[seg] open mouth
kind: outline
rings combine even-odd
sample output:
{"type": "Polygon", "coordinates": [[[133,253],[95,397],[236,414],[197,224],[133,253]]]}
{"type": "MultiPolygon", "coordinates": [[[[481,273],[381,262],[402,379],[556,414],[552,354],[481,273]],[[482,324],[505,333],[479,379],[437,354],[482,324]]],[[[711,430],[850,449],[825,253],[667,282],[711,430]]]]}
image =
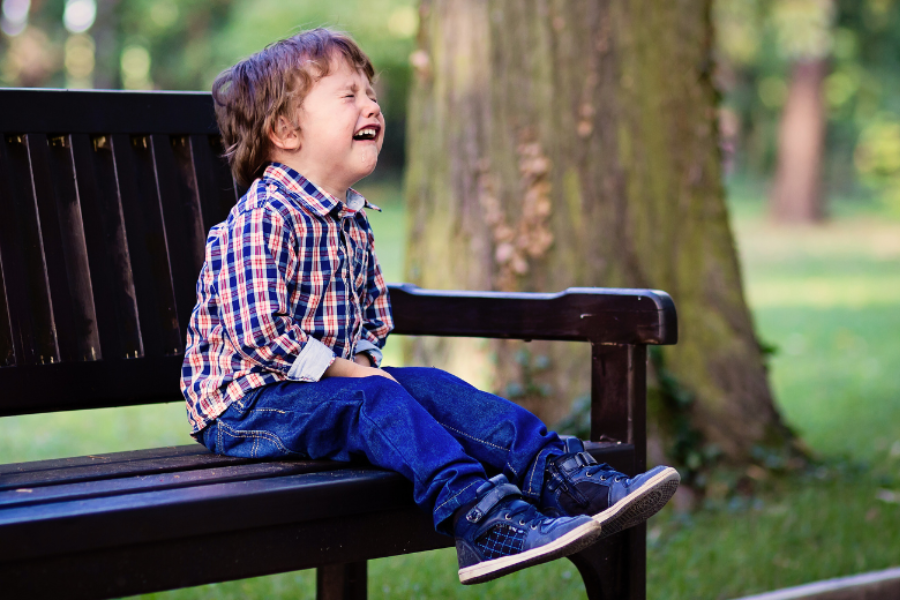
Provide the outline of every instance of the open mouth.
{"type": "Polygon", "coordinates": [[[372,140],[376,139],[379,129],[378,127],[366,127],[360,130],[353,135],[353,140],[372,140]]]}

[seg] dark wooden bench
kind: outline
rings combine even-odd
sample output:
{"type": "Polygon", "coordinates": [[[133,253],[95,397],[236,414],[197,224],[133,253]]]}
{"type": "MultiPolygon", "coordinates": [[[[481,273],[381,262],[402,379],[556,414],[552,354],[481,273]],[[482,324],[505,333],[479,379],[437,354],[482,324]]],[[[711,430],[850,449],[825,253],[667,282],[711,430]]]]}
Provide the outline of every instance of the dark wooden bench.
{"type": "MultiPolygon", "coordinates": [[[[0,101],[0,416],[180,401],[178,383],[186,330],[208,227],[223,219],[239,193],[221,159],[209,94],[1,90],[0,101]]],[[[182,446],[0,466],[0,595],[9,598],[107,598],[317,567],[320,598],[365,598],[366,560],[451,546],[452,540],[434,533],[428,516],[414,508],[410,485],[396,474],[365,466],[312,461],[262,461],[215,456],[194,442],[182,446]]],[[[676,342],[675,306],[665,293],[648,290],[580,288],[557,294],[514,294],[430,291],[397,284],[391,289],[398,334],[586,341],[592,347],[592,437],[591,452],[629,474],[645,470],[645,387],[646,345],[676,342]]],[[[591,598],[638,600],[645,597],[645,528],[638,527],[614,536],[573,557],[591,598]]]]}

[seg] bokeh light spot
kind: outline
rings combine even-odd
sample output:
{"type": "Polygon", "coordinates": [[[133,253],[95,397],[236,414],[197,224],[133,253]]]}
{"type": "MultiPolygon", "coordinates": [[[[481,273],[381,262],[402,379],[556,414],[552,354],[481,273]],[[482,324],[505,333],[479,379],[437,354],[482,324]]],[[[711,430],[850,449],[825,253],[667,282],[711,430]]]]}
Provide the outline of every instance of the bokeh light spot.
{"type": "Polygon", "coordinates": [[[73,34],[67,40],[65,46],[65,65],[67,77],[67,88],[84,89],[92,87],[92,77],[95,67],[95,45],[93,40],[88,34],[73,34]]]}
{"type": "Polygon", "coordinates": [[[25,28],[28,21],[28,17],[31,5],[30,0],[4,0],[2,4],[2,22],[0,25],[5,33],[10,36],[15,36],[21,33],[25,28]]]}
{"type": "Polygon", "coordinates": [[[126,47],[122,53],[120,63],[124,86],[127,89],[150,89],[152,86],[149,78],[151,62],[151,57],[148,51],[143,45],[133,44],[126,47]]]}
{"type": "Polygon", "coordinates": [[[388,29],[396,38],[408,38],[414,36],[418,28],[418,16],[415,8],[408,6],[396,8],[390,15],[388,21],[388,29]]]}
{"type": "Polygon", "coordinates": [[[63,20],[67,30],[73,33],[81,33],[89,29],[93,24],[96,17],[96,5],[95,0],[68,0],[66,4],[63,20]]]}
{"type": "Polygon", "coordinates": [[[178,20],[179,14],[179,10],[177,4],[171,0],[159,0],[152,5],[150,12],[150,17],[153,23],[161,29],[166,29],[172,26],[178,20]]]}

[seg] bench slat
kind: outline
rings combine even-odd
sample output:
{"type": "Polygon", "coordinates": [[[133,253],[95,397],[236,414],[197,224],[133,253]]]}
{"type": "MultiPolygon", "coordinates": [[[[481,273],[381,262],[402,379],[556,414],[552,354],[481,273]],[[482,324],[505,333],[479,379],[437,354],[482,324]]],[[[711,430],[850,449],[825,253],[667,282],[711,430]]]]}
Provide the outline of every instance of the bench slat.
{"type": "Polygon", "coordinates": [[[49,365],[17,366],[13,368],[0,368],[0,416],[94,408],[124,406],[164,402],[184,401],[179,392],[179,378],[183,355],[132,359],[106,360],[83,363],[58,363],[49,365]]]}
{"type": "Polygon", "coordinates": [[[44,134],[28,134],[27,142],[41,223],[42,237],[60,357],[61,361],[92,360],[100,349],[80,204],[75,186],[72,158],[67,146],[67,138],[60,136],[49,137],[44,134]]]}
{"type": "Polygon", "coordinates": [[[54,188],[55,174],[49,164],[49,140],[45,134],[29,134],[24,138],[29,160],[28,166],[33,185],[39,219],[43,254],[46,264],[48,285],[50,293],[57,344],[58,357],[61,361],[76,360],[80,356],[77,331],[73,311],[76,306],[76,300],[70,290],[67,260],[68,249],[67,239],[71,236],[59,222],[57,195],[54,188]]]}
{"type": "Polygon", "coordinates": [[[117,133],[140,134],[190,134],[194,133],[217,134],[211,94],[207,92],[142,92],[12,89],[4,89],[2,99],[3,109],[0,113],[0,132],[6,134],[41,133],[56,134],[67,133],[102,134],[117,133]]]}
{"type": "Polygon", "coordinates": [[[153,167],[153,159],[147,136],[133,136],[118,134],[110,136],[120,189],[123,214],[126,229],[145,355],[175,354],[183,350],[181,328],[175,309],[176,304],[157,184],[153,167]]]}
{"type": "Polygon", "coordinates": [[[176,301],[176,309],[179,321],[183,325],[180,329],[182,336],[186,336],[186,328],[196,300],[195,290],[198,276],[203,262],[206,233],[203,229],[202,214],[196,191],[196,184],[186,139],[153,134],[150,138],[164,221],[176,301]],[[173,141],[179,149],[177,156],[173,146],[173,141]]]}
{"type": "Polygon", "coordinates": [[[59,361],[52,310],[35,196],[25,136],[1,136],[0,141],[0,209],[4,216],[0,221],[0,253],[6,273],[6,295],[10,311],[10,322],[15,346],[16,364],[47,364],[59,361]]]}
{"type": "Polygon", "coordinates": [[[98,358],[110,359],[123,358],[136,358],[143,354],[138,323],[137,308],[126,237],[111,151],[107,137],[103,146],[86,134],[72,134],[70,141],[82,213],[101,348],[98,358]],[[94,143],[99,146],[95,152],[94,143]]]}
{"type": "Polygon", "coordinates": [[[157,491],[233,481],[253,480],[263,478],[333,470],[347,466],[329,461],[275,461],[227,466],[207,465],[213,468],[171,471],[131,477],[121,477],[63,484],[33,488],[25,486],[0,491],[0,510],[49,503],[107,497],[147,491],[157,491]]]}
{"type": "Polygon", "coordinates": [[[176,456],[190,456],[210,453],[206,448],[197,444],[170,446],[152,449],[107,453],[100,455],[91,455],[4,464],[0,465],[0,477],[9,473],[32,473],[43,471],[58,470],[97,464],[100,460],[107,464],[111,464],[158,458],[164,458],[176,456]]]}
{"type": "MultiPolygon", "coordinates": [[[[190,136],[175,136],[170,139],[169,149],[167,152],[176,168],[171,170],[174,175],[173,180],[179,192],[170,198],[178,209],[183,217],[182,222],[187,233],[186,240],[189,246],[189,253],[185,258],[190,257],[191,272],[188,274],[192,292],[196,283],[196,273],[199,273],[205,258],[205,243],[208,230],[205,226],[200,198],[200,187],[190,136]]],[[[160,161],[160,167],[165,167],[160,161]]]]}
{"type": "MultiPolygon", "coordinates": [[[[149,475],[172,472],[224,467],[261,461],[255,459],[215,455],[198,445],[199,452],[164,456],[151,456],[144,458],[118,461],[114,459],[109,460],[102,456],[96,457],[92,463],[68,466],[52,469],[6,473],[0,475],[0,490],[8,490],[22,488],[32,488],[70,483],[98,481],[107,478],[149,475]]],[[[28,463],[20,463],[24,469],[28,469],[28,463]]]]}
{"type": "Polygon", "coordinates": [[[352,468],[341,470],[198,486],[0,510],[0,527],[4,542],[0,547],[0,561],[31,559],[41,556],[115,546],[137,544],[209,534],[216,532],[254,528],[408,507],[413,506],[411,485],[399,474],[373,469],[352,468]]]}
{"type": "MultiPolygon", "coordinates": [[[[411,505],[403,509],[219,533],[161,542],[70,553],[0,564],[0,576],[4,593],[13,598],[65,598],[69,600],[96,600],[100,598],[120,598],[137,594],[293,571],[331,564],[361,561],[452,546],[453,539],[434,532],[428,516],[411,505]],[[200,560],[212,552],[219,560],[200,560]]],[[[614,558],[622,553],[622,546],[615,537],[601,542],[609,557],[614,558]]]]}
{"type": "Polygon", "coordinates": [[[15,351],[10,324],[10,316],[9,305],[7,300],[6,285],[2,262],[2,247],[0,247],[0,368],[15,365],[15,351]]]}
{"type": "Polygon", "coordinates": [[[219,136],[191,135],[190,140],[190,147],[197,176],[197,182],[202,206],[204,223],[203,228],[204,233],[208,232],[212,226],[225,220],[229,211],[237,202],[236,188],[230,171],[227,165],[221,158],[223,152],[219,136]]]}

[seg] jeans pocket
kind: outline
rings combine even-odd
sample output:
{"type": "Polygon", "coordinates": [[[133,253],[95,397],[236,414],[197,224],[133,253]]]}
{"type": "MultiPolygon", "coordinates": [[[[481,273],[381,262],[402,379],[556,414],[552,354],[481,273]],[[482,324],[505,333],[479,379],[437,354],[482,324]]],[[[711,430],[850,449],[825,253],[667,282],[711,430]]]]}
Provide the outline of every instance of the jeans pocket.
{"type": "Polygon", "coordinates": [[[251,458],[282,458],[291,454],[285,447],[281,440],[274,432],[262,429],[252,430],[244,430],[231,427],[225,423],[219,423],[217,427],[215,445],[215,453],[229,456],[251,458]]]}
{"type": "Polygon", "coordinates": [[[266,386],[262,386],[248,391],[245,395],[238,399],[233,401],[229,406],[229,409],[232,409],[241,415],[245,414],[249,410],[253,407],[260,393],[264,390],[266,386]]]}

